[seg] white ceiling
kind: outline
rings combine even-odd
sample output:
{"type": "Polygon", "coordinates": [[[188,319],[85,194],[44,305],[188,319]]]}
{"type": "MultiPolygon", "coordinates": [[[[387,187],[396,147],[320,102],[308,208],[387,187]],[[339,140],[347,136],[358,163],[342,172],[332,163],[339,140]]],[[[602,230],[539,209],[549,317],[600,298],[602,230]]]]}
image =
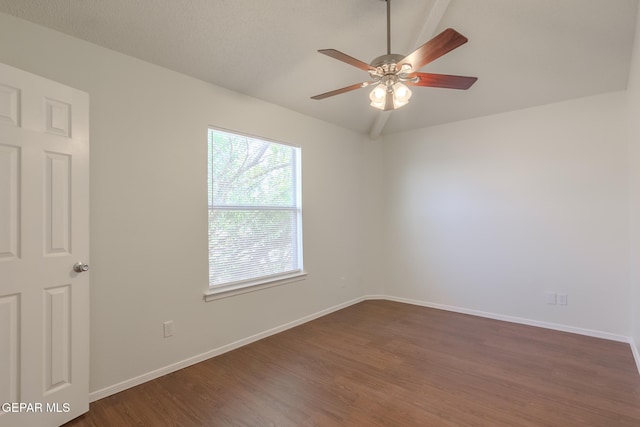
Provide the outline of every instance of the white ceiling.
{"type": "Polygon", "coordinates": [[[420,71],[476,76],[480,79],[469,91],[416,87],[410,105],[386,115],[368,106],[368,89],[363,89],[318,101],[309,99],[314,95],[367,80],[367,73],[315,52],[324,48],[334,48],[366,62],[386,52],[386,2],[378,0],[0,0],[1,11],[185,74],[363,133],[384,134],[507,111],[626,88],[637,13],[638,0],[392,0],[392,53],[407,54],[445,28],[451,27],[468,37],[469,42],[425,67],[420,71]]]}

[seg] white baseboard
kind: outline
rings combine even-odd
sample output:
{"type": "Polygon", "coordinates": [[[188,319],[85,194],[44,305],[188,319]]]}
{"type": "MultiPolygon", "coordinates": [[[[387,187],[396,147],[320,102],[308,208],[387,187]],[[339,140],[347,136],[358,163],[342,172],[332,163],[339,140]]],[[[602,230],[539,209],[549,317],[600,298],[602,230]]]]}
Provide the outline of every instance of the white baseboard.
{"type": "Polygon", "coordinates": [[[552,323],[523,318],[504,315],[464,308],[423,301],[384,295],[376,295],[371,298],[365,297],[365,299],[382,299],[432,308],[498,320],[520,324],[555,330],[604,339],[621,342],[630,343],[630,337],[594,330],[552,323]]]}
{"type": "Polygon", "coordinates": [[[639,375],[640,373],[640,351],[634,339],[632,337],[630,340],[630,344],[636,365],[638,369],[639,375]]]}
{"type": "Polygon", "coordinates": [[[293,321],[217,348],[141,375],[104,388],[90,393],[88,401],[93,402],[125,390],[203,361],[241,347],[259,340],[284,331],[355,304],[364,301],[365,297],[361,297],[328,308],[293,321]]]}
{"type": "Polygon", "coordinates": [[[385,295],[367,295],[325,309],[293,321],[223,346],[155,370],[133,378],[93,392],[89,393],[89,401],[93,402],[119,392],[195,364],[289,329],[366,300],[387,300],[471,315],[504,321],[583,335],[615,341],[629,343],[631,348],[640,374],[640,353],[632,338],[620,335],[599,331],[504,315],[423,301],[385,295]]]}

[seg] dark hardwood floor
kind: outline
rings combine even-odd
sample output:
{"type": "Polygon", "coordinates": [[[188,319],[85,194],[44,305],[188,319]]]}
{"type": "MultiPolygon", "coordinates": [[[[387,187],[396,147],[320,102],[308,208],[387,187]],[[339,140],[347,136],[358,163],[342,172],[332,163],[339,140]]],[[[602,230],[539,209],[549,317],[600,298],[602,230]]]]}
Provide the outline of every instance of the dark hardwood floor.
{"type": "Polygon", "coordinates": [[[640,426],[640,379],[629,345],[610,341],[387,301],[366,301],[268,338],[93,403],[89,413],[69,423],[68,427],[97,426],[410,426],[603,426],[640,426]]]}

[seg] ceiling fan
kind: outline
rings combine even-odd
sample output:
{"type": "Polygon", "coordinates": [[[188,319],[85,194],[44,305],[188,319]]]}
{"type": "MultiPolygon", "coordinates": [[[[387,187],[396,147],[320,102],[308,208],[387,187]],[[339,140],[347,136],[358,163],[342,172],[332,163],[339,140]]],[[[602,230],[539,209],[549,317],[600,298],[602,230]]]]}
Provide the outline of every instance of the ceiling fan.
{"type": "Polygon", "coordinates": [[[467,38],[451,28],[447,29],[419,47],[409,55],[391,54],[390,28],[391,24],[390,11],[390,0],[382,0],[387,2],[387,54],[377,57],[369,64],[363,62],[335,49],[322,49],[318,52],[368,72],[372,80],[355,84],[311,97],[318,100],[369,86],[376,85],[370,94],[371,106],[386,111],[399,108],[407,104],[412,94],[408,86],[424,86],[466,90],[475,83],[478,77],[471,77],[417,72],[417,70],[467,42],[467,38]]]}

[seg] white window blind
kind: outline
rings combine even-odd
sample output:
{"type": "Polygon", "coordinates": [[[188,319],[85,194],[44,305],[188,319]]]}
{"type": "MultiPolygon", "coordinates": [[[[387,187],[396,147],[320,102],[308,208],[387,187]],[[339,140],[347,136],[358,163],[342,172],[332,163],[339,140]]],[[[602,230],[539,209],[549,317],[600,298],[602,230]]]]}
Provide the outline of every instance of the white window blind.
{"type": "Polygon", "coordinates": [[[208,141],[209,257],[209,283],[211,288],[258,283],[296,273],[302,271],[300,156],[299,148],[215,129],[209,129],[208,141]]]}

